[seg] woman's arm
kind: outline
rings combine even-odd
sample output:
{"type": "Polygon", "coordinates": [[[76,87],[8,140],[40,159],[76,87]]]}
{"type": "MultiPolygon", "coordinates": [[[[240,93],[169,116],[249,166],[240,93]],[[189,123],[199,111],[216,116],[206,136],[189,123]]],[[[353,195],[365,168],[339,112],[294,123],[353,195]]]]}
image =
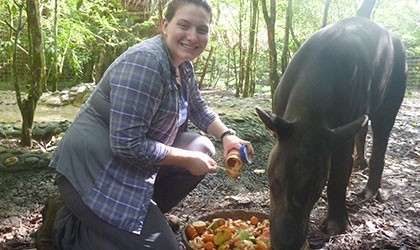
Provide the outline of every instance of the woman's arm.
{"type": "MultiPolygon", "coordinates": [[[[236,134],[232,134],[228,133],[223,136],[222,140],[223,148],[223,156],[226,157],[226,156],[231,149],[235,148],[239,150],[242,144],[246,145],[249,151],[250,156],[253,157],[254,155],[254,151],[250,142],[240,139],[236,134]]],[[[219,139],[221,139],[222,134],[223,134],[230,129],[219,119],[215,119],[209,126],[207,130],[208,133],[219,139]]]]}

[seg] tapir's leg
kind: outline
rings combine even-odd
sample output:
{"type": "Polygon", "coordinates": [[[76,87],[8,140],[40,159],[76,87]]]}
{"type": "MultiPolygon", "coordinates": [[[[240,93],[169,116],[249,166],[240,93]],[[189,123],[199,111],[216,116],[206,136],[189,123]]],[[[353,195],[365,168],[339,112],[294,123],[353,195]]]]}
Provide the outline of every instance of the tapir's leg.
{"type": "Polygon", "coordinates": [[[384,165],[384,159],[390,133],[394,124],[398,112],[405,94],[406,84],[407,68],[403,46],[397,38],[393,38],[394,51],[393,60],[393,71],[391,75],[387,93],[380,107],[371,116],[371,123],[373,139],[371,158],[369,162],[369,179],[366,186],[360,195],[366,200],[373,198],[378,192],[381,185],[381,181],[384,165]]]}
{"type": "Polygon", "coordinates": [[[362,192],[361,195],[364,200],[368,200],[376,196],[381,185],[381,180],[384,167],[384,160],[390,134],[395,121],[396,116],[398,112],[400,105],[399,103],[395,103],[392,107],[387,106],[387,111],[380,117],[374,117],[371,122],[373,140],[372,145],[372,152],[371,157],[369,161],[369,178],[366,186],[362,192]]]}
{"type": "Polygon", "coordinates": [[[346,192],[352,168],[353,160],[352,154],[354,143],[353,139],[352,141],[345,144],[335,151],[331,159],[331,166],[327,189],[328,199],[328,214],[323,223],[323,230],[330,235],[335,235],[344,232],[349,224],[346,208],[346,192]]]}
{"type": "Polygon", "coordinates": [[[353,165],[353,169],[361,170],[366,169],[368,165],[365,157],[366,141],[366,137],[368,129],[368,124],[366,124],[357,134],[355,140],[355,159],[353,165]]]}

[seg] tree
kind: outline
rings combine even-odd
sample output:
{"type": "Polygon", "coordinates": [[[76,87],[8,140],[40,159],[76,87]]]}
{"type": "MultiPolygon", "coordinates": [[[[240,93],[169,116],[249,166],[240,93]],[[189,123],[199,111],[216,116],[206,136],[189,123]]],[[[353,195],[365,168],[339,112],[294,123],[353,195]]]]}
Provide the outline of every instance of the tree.
{"type": "Polygon", "coordinates": [[[276,11],[276,0],[270,0],[270,14],[269,16],[266,1],[267,0],[262,0],[262,8],[264,19],[266,23],[267,27],[267,31],[269,50],[269,60],[270,64],[269,73],[269,78],[271,95],[273,96],[275,90],[278,84],[280,78],[277,69],[277,54],[275,38],[275,33],[276,11]]]}
{"type": "Polygon", "coordinates": [[[285,32],[284,38],[282,55],[281,60],[281,65],[282,73],[285,72],[286,69],[289,61],[290,56],[289,55],[289,34],[291,29],[292,21],[292,0],[288,0],[287,10],[286,13],[285,27],[284,34],[285,32]]]}
{"type": "Polygon", "coordinates": [[[53,48],[54,48],[52,58],[53,56],[53,59],[50,68],[51,66],[51,85],[52,91],[57,91],[58,89],[58,81],[61,71],[59,66],[58,57],[58,48],[59,50],[58,43],[58,0],[54,0],[54,12],[53,33],[53,37],[54,41],[53,48]]]}
{"type": "Polygon", "coordinates": [[[202,89],[204,84],[204,80],[207,73],[207,70],[212,59],[214,48],[215,47],[211,46],[207,57],[205,61],[205,63],[202,68],[202,71],[201,76],[199,82],[199,89],[202,89]]]}
{"type": "Polygon", "coordinates": [[[359,8],[357,12],[357,16],[369,18],[370,20],[372,12],[376,2],[376,0],[364,0],[362,3],[361,7],[359,8]]]}
{"type": "Polygon", "coordinates": [[[331,0],[326,0],[326,2],[324,8],[323,20],[322,27],[325,27],[327,25],[328,15],[329,9],[331,2],[331,0]]]}
{"type": "Polygon", "coordinates": [[[248,54],[246,58],[246,65],[245,78],[243,90],[243,97],[248,97],[253,95],[253,90],[255,87],[255,81],[252,80],[252,73],[254,68],[253,67],[255,55],[255,49],[256,37],[255,35],[257,27],[258,7],[258,1],[256,0],[252,0],[251,3],[251,13],[249,33],[249,43],[248,54]]]}
{"type": "Polygon", "coordinates": [[[244,78],[244,74],[246,49],[243,45],[243,22],[246,16],[244,4],[244,0],[240,0],[239,3],[240,7],[239,8],[239,17],[238,15],[239,23],[239,31],[238,54],[239,52],[238,62],[239,64],[236,72],[239,77],[236,82],[236,88],[235,97],[239,97],[243,89],[244,78]]]}
{"type": "Polygon", "coordinates": [[[18,105],[23,119],[22,124],[21,146],[32,146],[32,130],[34,119],[35,110],[45,84],[45,63],[43,39],[41,25],[39,7],[39,0],[27,0],[26,2],[28,35],[29,45],[29,65],[30,75],[29,82],[26,86],[27,93],[27,97],[22,100],[22,96],[18,87],[15,89],[18,105]]]}

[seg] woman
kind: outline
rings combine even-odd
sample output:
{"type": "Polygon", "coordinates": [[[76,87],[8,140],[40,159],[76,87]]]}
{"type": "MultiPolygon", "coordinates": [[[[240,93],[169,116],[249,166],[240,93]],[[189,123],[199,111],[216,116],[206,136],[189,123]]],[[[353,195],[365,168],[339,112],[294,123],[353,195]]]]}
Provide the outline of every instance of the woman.
{"type": "Polygon", "coordinates": [[[190,120],[200,129],[222,140],[225,155],[233,148],[238,148],[243,144],[247,145],[253,157],[252,144],[239,138],[221,122],[217,115],[210,110],[200,95],[191,61],[201,54],[208,43],[212,16],[211,8],[205,0],[174,0],[169,3],[162,25],[162,34],[131,47],[111,64],[96,88],[77,116],[56,150],[50,165],[58,171],[57,184],[65,206],[57,215],[54,230],[54,245],[60,249],[178,249],[178,243],[165,218],[164,214],[179,203],[202,179],[206,174],[216,172],[216,163],[212,157],[216,150],[208,138],[186,130],[190,120]]]}

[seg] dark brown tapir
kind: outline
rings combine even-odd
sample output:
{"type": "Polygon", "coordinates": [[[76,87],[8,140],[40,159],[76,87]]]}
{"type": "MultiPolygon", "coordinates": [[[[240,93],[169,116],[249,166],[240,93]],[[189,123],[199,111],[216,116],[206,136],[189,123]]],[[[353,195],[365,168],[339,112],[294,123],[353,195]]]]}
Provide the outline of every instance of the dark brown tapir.
{"type": "Polygon", "coordinates": [[[343,232],[349,224],[345,201],[347,187],[352,169],[353,160],[352,155],[356,133],[370,121],[373,135],[373,142],[371,158],[369,162],[369,179],[362,193],[367,200],[375,196],[380,186],[384,163],[384,158],[389,136],[405,93],[407,69],[404,46],[399,39],[383,28],[366,18],[354,17],[337,22],[318,31],[307,40],[294,56],[282,77],[273,97],[273,113],[266,112],[257,107],[257,113],[267,128],[275,132],[277,140],[270,154],[268,173],[270,192],[270,201],[271,243],[273,249],[300,249],[307,238],[309,216],[314,205],[319,198],[325,185],[327,185],[328,205],[328,213],[323,225],[324,230],[331,235],[343,232]]]}

